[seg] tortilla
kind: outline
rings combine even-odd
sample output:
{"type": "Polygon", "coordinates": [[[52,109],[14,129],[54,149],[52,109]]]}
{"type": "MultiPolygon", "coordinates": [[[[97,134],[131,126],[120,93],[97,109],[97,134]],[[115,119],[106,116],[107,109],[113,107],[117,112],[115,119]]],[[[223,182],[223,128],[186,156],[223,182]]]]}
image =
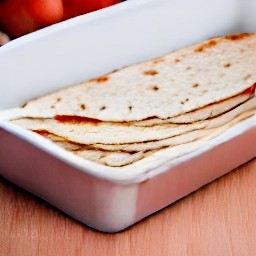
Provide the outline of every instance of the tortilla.
{"type": "Polygon", "coordinates": [[[256,80],[255,68],[256,64],[256,34],[243,34],[239,35],[226,36],[209,40],[197,45],[176,51],[161,58],[129,67],[118,71],[74,86],[30,102],[23,109],[23,116],[37,118],[52,118],[57,115],[81,116],[104,121],[124,122],[145,120],[151,118],[166,119],[182,115],[189,112],[226,99],[239,94],[253,85],[256,80]]]}
{"type": "Polygon", "coordinates": [[[176,136],[166,139],[149,142],[139,143],[126,144],[112,145],[100,144],[86,145],[69,141],[67,139],[51,133],[39,130],[35,130],[34,132],[38,133],[46,137],[55,142],[69,151],[75,151],[88,149],[93,150],[104,150],[109,151],[128,152],[133,153],[143,151],[148,151],[155,150],[167,147],[172,147],[183,144],[192,142],[201,139],[208,139],[213,138],[220,134],[227,129],[233,126],[239,122],[255,114],[255,110],[251,110],[244,113],[238,116],[229,122],[219,127],[214,128],[210,129],[197,130],[180,135],[176,136]]]}
{"type": "Polygon", "coordinates": [[[194,124],[184,124],[180,125],[174,124],[167,124],[157,125],[150,127],[143,127],[120,124],[116,124],[111,122],[101,122],[97,123],[83,122],[76,123],[62,122],[52,119],[34,119],[24,118],[12,121],[14,123],[31,130],[43,130],[65,138],[70,141],[82,144],[118,144],[137,143],[151,141],[161,140],[184,134],[193,131],[201,129],[211,129],[225,124],[241,114],[256,108],[256,98],[254,97],[244,103],[233,109],[217,117],[193,123],[194,124]]]}
{"type": "Polygon", "coordinates": [[[73,152],[77,155],[83,158],[98,162],[98,163],[113,167],[119,167],[134,163],[135,162],[142,159],[146,155],[142,153],[144,152],[132,153],[134,154],[129,153],[119,152],[107,152],[95,150],[81,150],[73,152]]]}
{"type": "Polygon", "coordinates": [[[110,145],[102,144],[93,144],[94,148],[107,150],[112,151],[116,151],[133,152],[137,152],[151,150],[155,150],[167,147],[172,147],[183,144],[189,143],[197,140],[209,138],[213,138],[220,134],[227,129],[231,127],[241,121],[255,114],[255,109],[244,113],[235,118],[231,121],[226,124],[216,128],[208,129],[197,130],[180,135],[165,139],[149,142],[136,143],[128,144],[110,145]]]}
{"type": "Polygon", "coordinates": [[[60,146],[73,153],[79,156],[88,160],[94,161],[101,164],[113,167],[119,167],[127,165],[135,162],[143,158],[143,152],[132,153],[120,152],[114,152],[95,149],[83,147],[78,148],[78,146],[70,143],[71,142],[66,142],[62,141],[64,142],[57,142],[60,146]]]}
{"type": "Polygon", "coordinates": [[[251,110],[253,111],[248,111],[240,115],[234,119],[230,122],[222,126],[213,129],[209,129],[199,130],[183,135],[174,137],[166,140],[162,140],[154,142],[142,143],[138,144],[114,145],[100,145],[99,149],[99,144],[89,145],[78,144],[73,142],[71,142],[64,138],[44,131],[35,131],[38,133],[46,137],[65,149],[85,159],[97,162],[97,163],[113,167],[120,167],[128,165],[133,163],[153,154],[158,151],[162,149],[166,149],[183,145],[197,141],[206,141],[211,139],[217,136],[227,129],[231,127],[241,121],[255,114],[255,110],[251,110]]]}
{"type": "MultiPolygon", "coordinates": [[[[39,130],[35,132],[49,139],[58,145],[66,150],[83,158],[92,161],[96,162],[100,164],[109,166],[114,167],[119,167],[127,165],[137,161],[149,154],[144,152],[128,152],[114,151],[116,152],[106,150],[98,149],[92,147],[87,145],[83,145],[71,142],[64,138],[47,132],[45,131],[39,130]]],[[[155,151],[151,151],[152,154],[155,151]]]]}
{"type": "Polygon", "coordinates": [[[169,118],[167,119],[163,119],[155,118],[134,122],[133,123],[134,125],[139,126],[150,126],[171,123],[181,124],[192,123],[199,121],[206,120],[220,115],[230,110],[254,96],[254,87],[256,86],[254,86],[249,89],[253,91],[253,93],[245,93],[229,98],[218,103],[211,104],[202,108],[174,117],[169,118]]]}

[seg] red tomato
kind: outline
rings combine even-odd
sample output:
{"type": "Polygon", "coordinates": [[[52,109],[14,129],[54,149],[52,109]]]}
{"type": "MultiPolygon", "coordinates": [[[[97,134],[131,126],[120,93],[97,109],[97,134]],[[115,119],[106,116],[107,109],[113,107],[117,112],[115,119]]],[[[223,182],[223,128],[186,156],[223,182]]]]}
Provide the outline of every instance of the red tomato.
{"type": "Polygon", "coordinates": [[[4,30],[10,37],[18,37],[40,28],[40,27],[27,12],[22,0],[6,0],[2,2],[0,2],[0,29],[4,30]]]}
{"type": "Polygon", "coordinates": [[[37,24],[44,26],[46,26],[50,24],[56,23],[62,20],[63,20],[63,11],[64,13],[62,0],[53,0],[55,1],[49,0],[26,0],[26,9],[29,14],[37,24]]]}
{"type": "Polygon", "coordinates": [[[18,37],[41,28],[69,18],[73,17],[93,11],[121,2],[121,0],[0,0],[0,29],[4,30],[8,34],[12,37],[18,37]]]}
{"type": "Polygon", "coordinates": [[[64,10],[64,19],[66,19],[80,15],[94,11],[95,11],[102,8],[107,7],[114,4],[121,2],[121,0],[75,0],[63,0],[64,10]]]}
{"type": "Polygon", "coordinates": [[[99,9],[100,7],[99,1],[81,0],[63,0],[64,10],[64,19],[72,18],[73,17],[99,9]]]}

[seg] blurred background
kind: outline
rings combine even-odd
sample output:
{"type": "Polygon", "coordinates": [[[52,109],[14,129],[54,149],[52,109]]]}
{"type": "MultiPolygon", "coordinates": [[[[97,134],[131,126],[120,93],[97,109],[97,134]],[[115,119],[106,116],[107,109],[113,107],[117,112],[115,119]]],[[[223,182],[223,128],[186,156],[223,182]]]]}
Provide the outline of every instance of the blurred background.
{"type": "Polygon", "coordinates": [[[42,28],[67,19],[84,14],[103,8],[116,4],[123,0],[0,0],[0,45],[7,43],[10,39],[14,39],[24,35],[42,28]]]}

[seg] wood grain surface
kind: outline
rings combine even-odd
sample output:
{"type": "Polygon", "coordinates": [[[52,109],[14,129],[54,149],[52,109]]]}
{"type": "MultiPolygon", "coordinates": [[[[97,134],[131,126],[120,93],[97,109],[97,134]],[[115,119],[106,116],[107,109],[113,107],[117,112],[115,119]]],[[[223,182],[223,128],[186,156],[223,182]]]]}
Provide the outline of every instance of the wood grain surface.
{"type": "Polygon", "coordinates": [[[205,255],[209,256],[213,255],[252,256],[256,255],[256,160],[253,160],[221,178],[215,181],[159,212],[147,218],[126,230],[116,234],[106,234],[95,231],[68,217],[48,204],[1,178],[0,183],[0,256],[39,255],[96,255],[109,255],[113,256],[140,255],[205,255]]]}

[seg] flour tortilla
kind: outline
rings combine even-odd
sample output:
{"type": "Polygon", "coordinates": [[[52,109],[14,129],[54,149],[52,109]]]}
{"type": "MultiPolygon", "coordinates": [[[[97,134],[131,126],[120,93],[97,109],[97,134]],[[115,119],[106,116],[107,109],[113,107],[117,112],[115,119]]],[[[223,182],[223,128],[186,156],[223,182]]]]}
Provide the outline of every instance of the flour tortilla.
{"type": "Polygon", "coordinates": [[[175,147],[197,141],[206,141],[211,139],[217,136],[227,129],[231,127],[241,121],[255,114],[255,110],[251,110],[244,113],[234,119],[230,122],[220,127],[214,129],[210,129],[198,130],[190,133],[165,140],[160,141],[136,144],[120,145],[101,145],[106,150],[94,148],[100,145],[91,145],[91,146],[79,144],[68,141],[64,138],[53,134],[47,133],[43,136],[45,136],[63,148],[85,159],[97,162],[97,163],[113,167],[120,167],[131,164],[151,155],[157,151],[168,148],[175,147]],[[131,152],[122,152],[124,151],[133,151],[131,152]],[[174,139],[174,141],[167,141],[174,139]],[[115,150],[117,151],[110,151],[115,150]]]}
{"type": "Polygon", "coordinates": [[[231,127],[241,121],[255,114],[255,110],[251,110],[244,113],[238,116],[229,122],[219,127],[214,128],[210,129],[197,130],[184,134],[166,139],[150,142],[139,143],[125,144],[114,145],[98,144],[89,145],[80,144],[69,141],[65,138],[56,135],[48,132],[45,136],[66,149],[66,150],[71,151],[76,151],[89,149],[92,150],[100,150],[124,152],[134,153],[136,152],[157,150],[163,148],[168,147],[172,147],[202,139],[209,139],[213,138],[217,136],[227,129],[231,127]]]}
{"type": "Polygon", "coordinates": [[[87,147],[76,145],[67,141],[63,141],[61,142],[57,142],[58,145],[71,152],[85,159],[89,160],[105,165],[113,167],[119,167],[127,165],[136,162],[146,156],[143,152],[130,153],[122,152],[115,152],[96,149],[94,149],[87,147]]]}
{"type": "MultiPolygon", "coordinates": [[[[87,145],[83,145],[71,142],[62,137],[43,131],[35,131],[45,137],[49,139],[58,145],[66,150],[75,154],[85,159],[99,163],[105,165],[113,167],[119,167],[127,165],[135,162],[149,155],[149,153],[143,152],[134,152],[130,153],[128,152],[114,151],[116,152],[105,150],[97,149],[87,145]]],[[[154,153],[154,151],[151,151],[150,154],[154,153]]]]}
{"type": "Polygon", "coordinates": [[[75,154],[83,158],[100,163],[101,164],[113,167],[119,167],[131,164],[143,158],[145,154],[142,153],[144,152],[140,152],[132,154],[121,152],[110,152],[95,150],[89,150],[81,149],[83,150],[79,150],[72,152],[75,154]]]}
{"type": "Polygon", "coordinates": [[[239,94],[254,84],[256,80],[256,34],[243,34],[222,37],[206,41],[200,44],[176,51],[161,58],[144,63],[138,64],[78,85],[60,91],[30,102],[23,109],[23,116],[38,118],[52,118],[56,115],[64,115],[88,117],[104,121],[124,122],[144,120],[150,118],[166,119],[184,114],[239,94]]]}
{"type": "Polygon", "coordinates": [[[226,124],[216,128],[209,129],[197,130],[180,135],[165,139],[151,142],[136,143],[128,144],[112,145],[98,144],[94,144],[93,147],[99,149],[114,151],[118,150],[126,152],[137,152],[151,150],[155,150],[167,147],[172,147],[183,144],[192,142],[201,139],[209,138],[213,138],[220,134],[227,129],[231,127],[241,121],[255,114],[255,109],[242,114],[235,118],[231,121],[226,124]]]}
{"type": "Polygon", "coordinates": [[[31,130],[43,130],[65,138],[70,141],[82,144],[118,144],[137,143],[151,141],[161,140],[184,134],[193,131],[201,129],[211,129],[225,124],[241,114],[256,108],[256,96],[244,103],[222,115],[207,120],[196,122],[192,124],[184,124],[180,125],[174,124],[167,124],[157,125],[150,127],[142,127],[119,124],[115,124],[110,122],[90,123],[67,123],[59,122],[53,119],[34,119],[24,118],[12,121],[14,123],[31,130]]]}
{"type": "MultiPolygon", "coordinates": [[[[134,122],[132,122],[133,125],[138,126],[150,126],[163,124],[170,123],[182,124],[191,123],[204,120],[218,116],[230,110],[254,96],[254,93],[243,93],[245,94],[240,94],[236,96],[229,98],[218,103],[211,104],[207,106],[178,116],[165,119],[153,118],[151,119],[134,122]]],[[[254,90],[254,87],[250,89],[254,90]]]]}

